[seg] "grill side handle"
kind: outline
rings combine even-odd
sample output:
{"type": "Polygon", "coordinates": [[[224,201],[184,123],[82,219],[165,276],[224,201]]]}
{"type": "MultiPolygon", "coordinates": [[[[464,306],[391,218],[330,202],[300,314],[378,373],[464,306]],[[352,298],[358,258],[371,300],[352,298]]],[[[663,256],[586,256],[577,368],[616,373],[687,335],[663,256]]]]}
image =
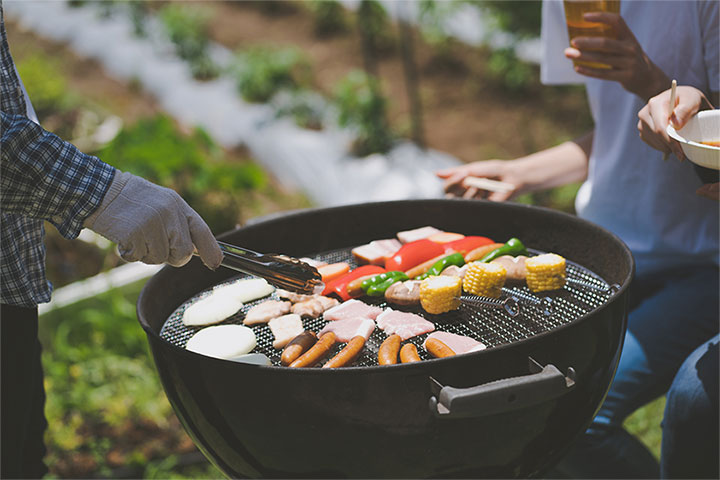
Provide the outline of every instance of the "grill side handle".
{"type": "Polygon", "coordinates": [[[434,415],[440,418],[458,418],[479,417],[512,411],[538,404],[558,397],[572,390],[575,384],[575,371],[571,366],[565,375],[552,364],[542,366],[528,356],[530,374],[498,380],[473,387],[459,388],[444,386],[430,376],[431,389],[434,395],[430,397],[429,406],[434,415]]]}

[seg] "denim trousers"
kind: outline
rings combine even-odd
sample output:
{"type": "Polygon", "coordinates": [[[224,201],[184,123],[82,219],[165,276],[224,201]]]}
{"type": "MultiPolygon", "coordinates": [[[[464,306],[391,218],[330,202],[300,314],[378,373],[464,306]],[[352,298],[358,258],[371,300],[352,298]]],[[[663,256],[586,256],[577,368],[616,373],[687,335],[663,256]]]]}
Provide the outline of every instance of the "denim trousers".
{"type": "Polygon", "coordinates": [[[717,479],[718,454],[717,445],[718,424],[717,407],[718,371],[717,340],[719,321],[719,271],[717,266],[702,266],[637,276],[629,289],[628,326],[621,355],[615,376],[605,399],[587,431],[573,444],[568,453],[548,476],[575,478],[660,478],[661,467],[646,447],[622,427],[623,421],[636,410],[662,395],[667,394],[667,405],[663,421],[662,474],[668,478],[705,478],[706,472],[714,472],[717,479]],[[711,444],[714,437],[715,450],[700,458],[691,445],[711,444]],[[697,425],[704,425],[703,429],[696,430],[697,425]]]}

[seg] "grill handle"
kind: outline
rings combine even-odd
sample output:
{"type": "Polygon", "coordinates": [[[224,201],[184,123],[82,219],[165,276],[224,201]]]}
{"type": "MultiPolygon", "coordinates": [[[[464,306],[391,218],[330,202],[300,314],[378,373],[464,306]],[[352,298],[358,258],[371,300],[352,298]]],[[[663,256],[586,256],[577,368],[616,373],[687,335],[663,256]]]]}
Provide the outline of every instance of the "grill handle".
{"type": "Polygon", "coordinates": [[[531,374],[494,381],[481,385],[465,388],[456,388],[442,385],[430,376],[431,389],[434,394],[429,401],[430,410],[439,418],[459,418],[478,417],[513,411],[547,401],[559,397],[572,389],[575,384],[575,370],[570,366],[566,376],[550,363],[544,367],[528,356],[530,373],[531,374]]]}

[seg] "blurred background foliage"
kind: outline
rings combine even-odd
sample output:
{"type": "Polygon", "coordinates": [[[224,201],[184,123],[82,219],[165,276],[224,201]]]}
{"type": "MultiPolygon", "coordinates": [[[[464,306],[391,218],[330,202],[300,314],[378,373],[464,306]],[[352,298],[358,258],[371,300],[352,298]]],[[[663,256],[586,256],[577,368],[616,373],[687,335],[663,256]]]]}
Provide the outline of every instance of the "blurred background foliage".
{"type": "MultiPolygon", "coordinates": [[[[220,478],[220,472],[204,460],[181,428],[162,390],[134,310],[142,281],[42,315],[40,324],[46,379],[50,478],[109,477],[136,478],[220,478]]],[[[112,112],[123,117],[123,127],[115,138],[93,152],[111,164],[177,190],[206,219],[216,233],[228,230],[250,217],[275,211],[311,206],[305,197],[281,191],[245,151],[228,151],[219,147],[202,129],[186,129],[148,103],[139,83],[120,88],[97,80],[108,89],[79,89],[74,84],[81,75],[98,75],[74,71],[78,62],[58,48],[10,42],[20,73],[43,125],[66,139],[75,139],[88,112],[102,120],[112,112]],[[122,114],[127,103],[134,106],[122,114]]],[[[213,4],[158,1],[98,2],[74,0],[76,7],[97,8],[100,15],[112,15],[115,2],[121,4],[132,20],[137,36],[147,35],[147,14],[156,14],[164,33],[198,79],[210,79],[227,73],[231,75],[244,99],[254,102],[273,101],[279,113],[289,115],[306,128],[322,128],[326,116],[308,52],[299,48],[268,44],[257,46],[242,45],[236,49],[236,66],[226,73],[211,61],[210,39],[215,19],[213,4]]],[[[540,2],[528,1],[459,0],[454,1],[420,0],[420,37],[431,58],[430,68],[448,68],[462,79],[457,86],[470,96],[486,90],[505,99],[510,109],[541,102],[569,111],[577,128],[590,126],[589,112],[569,109],[565,99],[583,92],[573,87],[540,87],[537,67],[519,60],[511,47],[492,51],[481,47],[469,49],[482,65],[478,71],[465,63],[458,40],[444,34],[443,23],[461,7],[480,8],[495,28],[526,38],[539,34],[540,2]]],[[[336,111],[341,124],[356,132],[355,153],[361,155],[390,149],[407,119],[391,120],[389,109],[397,99],[387,93],[389,89],[382,68],[374,75],[372,64],[397,51],[395,28],[382,2],[363,1],[363,18],[333,0],[277,1],[250,5],[270,17],[310,15],[319,42],[333,42],[362,30],[371,38],[371,56],[363,71],[347,72],[324,96],[336,111]]],[[[112,247],[100,247],[76,241],[69,242],[48,228],[48,269],[51,280],[60,286],[122,264],[112,247]]],[[[634,413],[624,424],[659,456],[663,397],[634,413]]],[[[521,197],[517,201],[572,212],[578,183],[521,197]]],[[[481,158],[502,158],[506,151],[502,138],[483,142],[477,149],[481,158]]],[[[508,125],[527,152],[542,147],[528,132],[529,124],[508,125]]],[[[548,112],[545,143],[571,139],[567,130],[556,129],[548,112]]]]}

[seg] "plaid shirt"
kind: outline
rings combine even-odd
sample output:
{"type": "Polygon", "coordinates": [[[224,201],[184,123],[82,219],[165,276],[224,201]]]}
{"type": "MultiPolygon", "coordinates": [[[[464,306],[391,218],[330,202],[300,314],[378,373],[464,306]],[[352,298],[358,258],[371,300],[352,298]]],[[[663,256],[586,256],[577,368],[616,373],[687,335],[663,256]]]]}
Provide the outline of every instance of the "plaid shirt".
{"type": "Polygon", "coordinates": [[[71,144],[46,131],[26,117],[26,105],[7,42],[2,4],[0,0],[0,221],[1,234],[0,245],[0,303],[30,307],[50,300],[52,286],[45,276],[44,219],[53,224],[63,236],[69,239],[77,237],[86,218],[98,208],[115,174],[115,169],[96,158],[82,153],[71,144]]]}

